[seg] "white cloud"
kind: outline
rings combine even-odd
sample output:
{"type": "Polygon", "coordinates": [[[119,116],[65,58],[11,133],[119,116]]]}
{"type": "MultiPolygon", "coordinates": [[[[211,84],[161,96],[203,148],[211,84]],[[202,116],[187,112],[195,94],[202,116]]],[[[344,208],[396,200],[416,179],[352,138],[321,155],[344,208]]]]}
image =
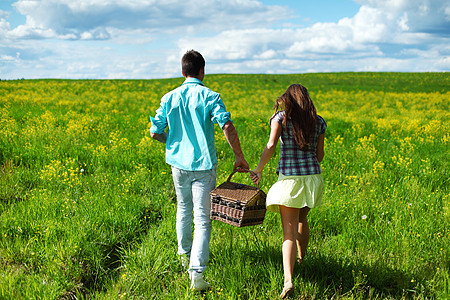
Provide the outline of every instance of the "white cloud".
{"type": "Polygon", "coordinates": [[[254,55],[254,57],[255,59],[268,60],[276,57],[277,55],[277,54],[273,49],[269,49],[269,50],[263,52],[259,54],[254,55]]]}
{"type": "MultiPolygon", "coordinates": [[[[354,0],[364,6],[362,7],[369,7],[384,13],[385,17],[378,20],[383,21],[388,25],[392,25],[393,21],[397,21],[399,17],[407,18],[407,23],[402,24],[408,26],[409,30],[413,32],[436,33],[450,33],[450,25],[447,10],[450,5],[448,1],[438,0],[354,0]]],[[[392,29],[396,27],[388,27],[392,29]]]]}
{"type": "MultiPolygon", "coordinates": [[[[40,28],[36,27],[34,28],[27,26],[21,25],[10,32],[9,32],[8,36],[12,38],[18,39],[27,38],[34,38],[38,39],[45,38],[57,38],[58,36],[55,31],[51,29],[40,28]]],[[[66,35],[64,36],[59,36],[59,38],[64,39],[72,38],[75,37],[70,35],[66,35]]]]}
{"type": "Polygon", "coordinates": [[[215,0],[204,1],[198,0],[175,0],[167,1],[145,0],[40,0],[20,0],[13,4],[17,11],[26,16],[26,24],[22,25],[20,30],[13,31],[12,35],[21,38],[46,38],[105,39],[110,38],[111,29],[116,28],[129,30],[140,29],[145,29],[147,33],[182,31],[187,33],[235,28],[247,28],[259,24],[269,24],[292,15],[287,8],[279,6],[266,6],[258,1],[248,0],[231,0],[227,1],[215,0]]]}
{"type": "Polygon", "coordinates": [[[408,31],[410,28],[407,23],[408,23],[408,17],[406,13],[404,13],[400,18],[397,23],[400,28],[404,31],[408,31]]]}
{"type": "Polygon", "coordinates": [[[258,29],[234,30],[223,31],[216,36],[210,37],[183,38],[179,40],[178,45],[180,49],[180,54],[183,54],[185,51],[193,48],[196,49],[206,56],[215,60],[242,60],[260,56],[269,51],[273,57],[275,51],[278,53],[281,49],[285,49],[293,38],[292,35],[296,33],[293,29],[282,29],[276,30],[272,29],[260,28],[258,29]]]}
{"type": "Polygon", "coordinates": [[[6,49],[0,45],[0,78],[14,79],[19,78],[68,78],[72,79],[97,78],[112,78],[129,79],[170,77],[181,76],[179,69],[179,57],[174,65],[165,61],[167,55],[176,55],[176,50],[160,51],[156,53],[146,52],[144,46],[136,46],[132,52],[119,50],[115,45],[104,45],[103,42],[81,41],[77,42],[64,40],[42,40],[33,40],[32,44],[27,41],[18,41],[13,50],[6,49]]]}
{"type": "Polygon", "coordinates": [[[16,59],[17,58],[12,56],[6,55],[0,55],[0,61],[15,61],[16,59]]]}
{"type": "Polygon", "coordinates": [[[110,38],[111,36],[108,30],[104,28],[99,28],[94,30],[82,32],[79,36],[80,39],[83,40],[105,40],[110,38]]]}
{"type": "Polygon", "coordinates": [[[355,0],[362,5],[357,13],[333,23],[319,23],[306,27],[288,22],[292,13],[288,8],[280,6],[267,6],[258,1],[250,0],[164,0],[19,0],[13,5],[19,13],[26,16],[25,24],[12,28],[9,22],[9,13],[0,10],[0,73],[2,77],[13,78],[159,78],[180,76],[180,59],[186,50],[195,49],[203,54],[207,62],[207,73],[280,73],[356,71],[450,71],[450,5],[448,1],[428,0],[355,0]]]}
{"type": "Polygon", "coordinates": [[[444,46],[449,42],[448,34],[428,29],[433,28],[444,28],[446,24],[443,1],[368,0],[359,2],[363,4],[355,16],[341,19],[338,23],[317,23],[310,27],[278,29],[263,28],[225,31],[211,37],[183,38],[179,40],[180,55],[186,50],[192,48],[197,49],[211,59],[216,71],[224,70],[235,73],[244,72],[307,72],[312,70],[325,71],[342,71],[346,70],[367,71],[406,71],[412,69],[416,71],[437,71],[448,70],[448,64],[440,65],[432,62],[439,58],[450,54],[449,48],[444,46]]]}
{"type": "Polygon", "coordinates": [[[9,14],[7,12],[0,10],[0,37],[5,36],[10,30],[10,24],[7,20],[7,19],[9,16],[9,14]]]}

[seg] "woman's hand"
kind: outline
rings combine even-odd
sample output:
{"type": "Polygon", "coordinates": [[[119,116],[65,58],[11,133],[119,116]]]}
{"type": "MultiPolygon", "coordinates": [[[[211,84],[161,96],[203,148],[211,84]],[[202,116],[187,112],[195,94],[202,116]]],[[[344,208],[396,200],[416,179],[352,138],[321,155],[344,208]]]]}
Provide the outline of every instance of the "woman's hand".
{"type": "Polygon", "coordinates": [[[256,170],[254,170],[249,172],[249,175],[255,185],[258,185],[260,181],[262,176],[262,172],[256,172],[256,170]]]}

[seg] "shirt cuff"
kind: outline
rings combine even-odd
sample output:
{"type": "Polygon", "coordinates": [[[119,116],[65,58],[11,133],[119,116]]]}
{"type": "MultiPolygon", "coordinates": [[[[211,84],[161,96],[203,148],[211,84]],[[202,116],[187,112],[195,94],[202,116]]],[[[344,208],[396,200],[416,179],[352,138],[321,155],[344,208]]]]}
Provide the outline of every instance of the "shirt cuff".
{"type": "Polygon", "coordinates": [[[213,120],[213,122],[217,123],[220,127],[220,128],[224,128],[223,127],[228,121],[232,121],[231,118],[231,113],[227,112],[223,113],[219,114],[221,115],[215,117],[213,120]]]}
{"type": "Polygon", "coordinates": [[[161,134],[164,133],[165,129],[165,126],[164,128],[160,128],[158,127],[158,123],[156,119],[152,117],[150,117],[150,118],[152,125],[150,128],[150,132],[153,133],[161,134]]]}

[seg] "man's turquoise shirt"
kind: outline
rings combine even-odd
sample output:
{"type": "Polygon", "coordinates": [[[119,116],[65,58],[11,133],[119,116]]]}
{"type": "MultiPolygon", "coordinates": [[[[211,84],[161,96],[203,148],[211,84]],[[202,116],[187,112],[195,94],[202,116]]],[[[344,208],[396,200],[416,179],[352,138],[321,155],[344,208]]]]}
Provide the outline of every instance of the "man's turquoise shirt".
{"type": "Polygon", "coordinates": [[[163,134],[167,126],[169,128],[166,143],[166,162],[171,165],[180,169],[191,171],[206,170],[212,169],[217,162],[217,158],[215,148],[214,125],[216,122],[222,128],[227,121],[231,121],[231,114],[227,112],[219,94],[205,87],[199,79],[188,77],[183,84],[183,85],[173,90],[162,97],[160,106],[156,111],[155,117],[150,117],[152,124],[149,132],[163,134]]]}

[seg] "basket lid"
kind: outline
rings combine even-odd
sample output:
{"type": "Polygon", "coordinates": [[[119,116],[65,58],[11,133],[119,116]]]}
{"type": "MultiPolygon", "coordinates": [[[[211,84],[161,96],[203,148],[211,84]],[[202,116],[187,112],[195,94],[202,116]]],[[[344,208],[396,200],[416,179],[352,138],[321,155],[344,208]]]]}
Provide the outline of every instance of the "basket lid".
{"type": "Polygon", "coordinates": [[[262,191],[253,186],[227,181],[218,186],[217,188],[211,191],[210,195],[215,197],[219,196],[228,200],[235,202],[240,202],[245,205],[248,204],[253,204],[261,195],[262,191]]]}

